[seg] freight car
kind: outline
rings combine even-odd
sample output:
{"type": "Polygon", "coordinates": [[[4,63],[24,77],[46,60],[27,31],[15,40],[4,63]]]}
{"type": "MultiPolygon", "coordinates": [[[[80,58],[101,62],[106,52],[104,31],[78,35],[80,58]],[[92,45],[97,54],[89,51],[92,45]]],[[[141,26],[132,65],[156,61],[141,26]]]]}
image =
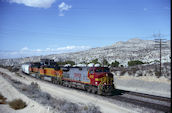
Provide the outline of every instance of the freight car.
{"type": "Polygon", "coordinates": [[[30,73],[29,67],[30,69],[30,64],[23,64],[21,67],[23,72],[27,74],[31,74],[30,73]]]}
{"type": "Polygon", "coordinates": [[[72,87],[81,89],[85,90],[89,92],[100,94],[107,95],[111,94],[114,89],[113,78],[113,74],[111,73],[110,72],[108,67],[100,67],[95,66],[89,67],[59,67],[56,62],[52,61],[54,60],[45,59],[41,59],[41,62],[39,63],[24,64],[21,66],[26,68],[22,68],[22,71],[28,74],[28,72],[25,70],[28,70],[29,67],[29,75],[30,74],[35,77],[38,78],[45,80],[51,81],[53,83],[63,85],[68,87],[72,87]]]}

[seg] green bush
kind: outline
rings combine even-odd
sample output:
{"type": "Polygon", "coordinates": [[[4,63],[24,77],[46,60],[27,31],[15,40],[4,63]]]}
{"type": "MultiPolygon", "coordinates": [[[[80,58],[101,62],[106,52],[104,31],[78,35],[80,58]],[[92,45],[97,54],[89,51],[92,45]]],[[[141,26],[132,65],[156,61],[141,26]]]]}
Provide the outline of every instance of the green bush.
{"type": "Polygon", "coordinates": [[[98,59],[95,59],[93,60],[89,63],[100,64],[98,61],[98,59]]]}
{"type": "Polygon", "coordinates": [[[66,64],[71,64],[72,66],[76,64],[75,63],[74,61],[66,61],[66,64]]]}
{"type": "Polygon", "coordinates": [[[65,62],[60,61],[56,63],[59,65],[71,64],[71,66],[75,65],[75,62],[73,61],[68,60],[70,61],[63,61],[65,62]]]}
{"type": "Polygon", "coordinates": [[[88,66],[89,63],[85,61],[81,61],[83,62],[80,62],[80,64],[87,64],[88,66]]]}
{"type": "Polygon", "coordinates": [[[27,106],[25,102],[23,100],[19,99],[16,99],[8,103],[10,106],[12,108],[16,110],[25,108],[27,106]]]}
{"type": "Polygon", "coordinates": [[[109,65],[108,61],[104,58],[102,62],[102,65],[107,65],[108,66],[109,65]]]}
{"type": "Polygon", "coordinates": [[[128,66],[132,66],[144,64],[143,62],[138,60],[133,60],[135,61],[128,61],[128,66]]]}
{"type": "Polygon", "coordinates": [[[111,67],[118,67],[120,63],[119,62],[115,60],[115,61],[111,63],[111,67]]]}

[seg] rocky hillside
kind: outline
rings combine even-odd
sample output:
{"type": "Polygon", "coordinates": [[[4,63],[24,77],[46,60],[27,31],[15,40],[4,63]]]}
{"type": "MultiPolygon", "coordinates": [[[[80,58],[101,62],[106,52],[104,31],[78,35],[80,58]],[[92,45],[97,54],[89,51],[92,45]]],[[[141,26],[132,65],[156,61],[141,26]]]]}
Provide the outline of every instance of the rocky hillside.
{"type": "MultiPolygon", "coordinates": [[[[159,60],[159,49],[155,48],[155,44],[154,40],[143,40],[136,38],[126,41],[121,41],[109,46],[103,47],[94,48],[84,51],[70,53],[56,54],[44,56],[36,56],[23,58],[11,59],[1,59],[0,62],[1,65],[16,65],[21,64],[27,62],[34,61],[38,61],[42,58],[48,58],[53,59],[56,61],[60,61],[71,60],[76,62],[77,63],[83,62],[84,61],[88,62],[94,59],[98,58],[101,63],[104,58],[108,60],[109,64],[110,63],[116,60],[122,65],[127,65],[128,61],[133,60],[140,60],[144,62],[154,63],[155,61],[159,60]]],[[[167,41],[167,46],[163,48],[162,53],[162,62],[171,62],[171,58],[170,60],[171,54],[170,41],[167,41]]]]}
{"type": "Polygon", "coordinates": [[[147,76],[158,77],[158,78],[163,76],[164,77],[170,80],[171,80],[171,63],[163,63],[162,65],[161,72],[160,74],[159,64],[152,64],[144,65],[140,65],[125,67],[115,67],[111,68],[111,71],[114,75],[119,76],[136,76],[134,77],[147,76]]]}

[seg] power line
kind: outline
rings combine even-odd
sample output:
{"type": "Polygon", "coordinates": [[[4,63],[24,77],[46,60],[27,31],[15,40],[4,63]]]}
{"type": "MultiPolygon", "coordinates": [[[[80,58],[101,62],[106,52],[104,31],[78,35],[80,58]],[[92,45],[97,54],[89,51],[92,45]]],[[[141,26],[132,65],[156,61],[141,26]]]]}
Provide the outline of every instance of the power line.
{"type": "Polygon", "coordinates": [[[166,47],[167,47],[167,40],[166,39],[162,39],[163,35],[160,33],[156,33],[158,34],[153,34],[153,36],[155,39],[154,38],[155,44],[155,48],[159,49],[159,64],[160,62],[159,71],[159,76],[158,74],[159,78],[162,74],[162,66],[161,68],[162,63],[161,58],[162,60],[161,56],[162,58],[162,49],[166,47]]]}

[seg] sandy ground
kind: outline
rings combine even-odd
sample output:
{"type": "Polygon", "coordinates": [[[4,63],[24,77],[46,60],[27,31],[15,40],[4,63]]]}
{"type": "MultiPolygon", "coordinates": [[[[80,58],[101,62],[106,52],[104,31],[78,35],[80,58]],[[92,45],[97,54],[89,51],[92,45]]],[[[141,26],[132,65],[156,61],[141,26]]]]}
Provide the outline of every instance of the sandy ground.
{"type": "Polygon", "coordinates": [[[49,113],[51,112],[47,110],[49,109],[47,109],[34,101],[30,99],[24,95],[22,94],[18,91],[10,84],[0,75],[0,90],[1,94],[7,98],[7,101],[11,101],[15,99],[21,99],[26,102],[27,106],[26,108],[19,110],[15,110],[11,108],[10,107],[8,104],[0,104],[0,113],[49,113]]]}
{"type": "Polygon", "coordinates": [[[121,89],[125,90],[138,92],[143,93],[154,95],[166,97],[171,97],[171,81],[163,77],[159,78],[149,76],[151,77],[147,77],[144,76],[140,77],[124,76],[114,76],[114,81],[115,79],[114,83],[117,89],[121,89]]]}
{"type": "MultiPolygon", "coordinates": [[[[52,97],[57,98],[65,99],[72,102],[77,103],[92,104],[96,105],[96,106],[100,107],[100,110],[105,113],[129,113],[140,112],[140,110],[139,109],[131,108],[130,109],[126,108],[120,106],[110,102],[106,100],[101,99],[89,94],[75,90],[69,89],[70,88],[59,87],[55,85],[46,83],[46,82],[31,78],[26,76],[24,77],[20,77],[15,75],[15,73],[12,73],[5,69],[0,68],[0,71],[5,73],[9,75],[13,78],[18,80],[24,83],[29,84],[33,81],[38,83],[42,91],[49,93],[52,97]]],[[[5,95],[5,93],[11,93],[6,91],[9,91],[5,89],[3,94],[5,95]]],[[[39,113],[41,113],[44,113],[46,108],[41,110],[44,111],[39,113]]],[[[21,113],[25,113],[24,111],[21,113]]],[[[8,88],[11,89],[12,87],[8,88]]],[[[9,86],[9,85],[10,84],[6,85],[9,86]]],[[[20,95],[22,95],[21,93],[20,95]]],[[[14,91],[14,88],[13,89],[14,91]]],[[[10,99],[10,96],[9,97],[10,99]]]]}

